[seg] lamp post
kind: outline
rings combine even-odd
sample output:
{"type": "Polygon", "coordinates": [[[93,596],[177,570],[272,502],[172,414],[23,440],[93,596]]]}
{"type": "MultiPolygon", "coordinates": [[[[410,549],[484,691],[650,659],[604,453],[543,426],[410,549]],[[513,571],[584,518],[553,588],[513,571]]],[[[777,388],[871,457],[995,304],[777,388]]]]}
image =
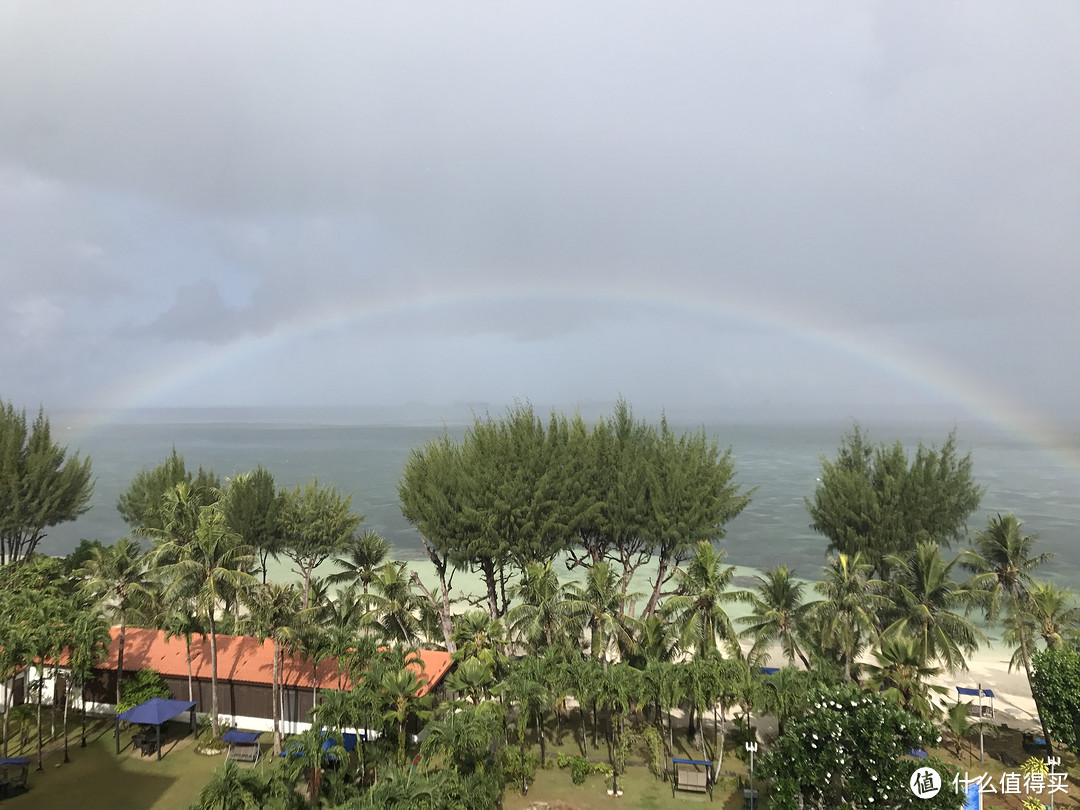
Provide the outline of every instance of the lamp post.
{"type": "Polygon", "coordinates": [[[754,788],[753,769],[754,771],[754,755],[758,748],[757,742],[749,741],[745,743],[745,748],[750,756],[750,792],[749,794],[751,810],[756,810],[757,806],[756,796],[754,788]]]}

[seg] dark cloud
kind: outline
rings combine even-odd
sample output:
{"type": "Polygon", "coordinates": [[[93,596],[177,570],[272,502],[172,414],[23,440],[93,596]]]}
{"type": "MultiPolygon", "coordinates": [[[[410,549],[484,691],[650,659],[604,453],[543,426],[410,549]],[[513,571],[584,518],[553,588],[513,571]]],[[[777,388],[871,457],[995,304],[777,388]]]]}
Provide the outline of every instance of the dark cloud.
{"type": "Polygon", "coordinates": [[[90,399],[127,387],[196,340],[226,368],[232,356],[277,339],[282,361],[252,350],[241,371],[212,384],[195,367],[162,396],[255,402],[429,395],[427,401],[514,396],[514,385],[562,396],[610,398],[612,388],[660,399],[783,396],[784,385],[810,396],[848,398],[883,380],[835,348],[846,345],[993,378],[995,358],[1009,358],[1024,408],[1065,408],[1071,393],[1044,361],[1075,345],[1080,253],[1080,76],[1073,67],[1080,21],[1072,7],[963,3],[915,8],[886,3],[667,4],[651,8],[555,3],[475,6],[228,3],[193,10],[178,4],[104,2],[59,11],[43,3],[0,7],[0,216],[10,232],[0,245],[0,367],[6,385],[28,397],[90,399]],[[76,343],[94,352],[69,370],[57,348],[76,343]],[[341,385],[339,363],[364,365],[365,385],[341,385]],[[652,357],[658,349],[687,362],[622,363],[621,357],[652,357]],[[718,383],[693,381],[694,357],[718,383]],[[501,362],[530,373],[491,375],[501,362]],[[280,386],[283,367],[304,384],[280,386]],[[402,367],[416,367],[408,384],[395,376],[402,367]],[[699,302],[694,315],[671,302],[699,302]],[[587,365],[570,373],[567,354],[587,365]]]}

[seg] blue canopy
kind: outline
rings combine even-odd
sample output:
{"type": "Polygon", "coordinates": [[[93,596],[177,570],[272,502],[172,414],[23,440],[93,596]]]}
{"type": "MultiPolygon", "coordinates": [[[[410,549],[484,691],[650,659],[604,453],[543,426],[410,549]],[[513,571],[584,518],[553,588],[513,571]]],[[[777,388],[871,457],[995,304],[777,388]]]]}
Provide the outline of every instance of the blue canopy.
{"type": "MultiPolygon", "coordinates": [[[[343,733],[343,738],[342,743],[346,752],[351,752],[356,748],[357,742],[357,734],[343,733]]],[[[332,736],[326,739],[322,746],[322,750],[328,750],[338,741],[332,736]]]]}
{"type": "Polygon", "coordinates": [[[672,761],[675,764],[688,764],[712,768],[714,764],[710,761],[702,761],[678,758],[673,758],[672,761]]]}
{"type": "Polygon", "coordinates": [[[119,719],[133,723],[151,725],[160,725],[186,711],[190,711],[196,706],[195,702],[182,701],[160,698],[152,698],[118,715],[119,719]]]}
{"type": "Polygon", "coordinates": [[[926,751],[922,749],[909,749],[909,755],[915,758],[922,759],[927,759],[928,755],[926,751]]]}
{"type": "Polygon", "coordinates": [[[237,729],[230,729],[222,737],[223,741],[228,743],[243,744],[252,744],[256,743],[263,732],[253,732],[241,731],[237,729]]]}
{"type": "Polygon", "coordinates": [[[760,667],[760,673],[764,675],[770,675],[775,674],[779,671],[779,667],[760,667]]]}
{"type": "MultiPolygon", "coordinates": [[[[356,734],[343,733],[342,745],[347,753],[353,751],[357,745],[358,739],[356,734]]],[[[290,745],[286,742],[286,747],[279,756],[285,757],[291,755],[300,757],[303,753],[303,748],[298,745],[290,745]]],[[[331,735],[325,729],[323,732],[324,741],[321,746],[322,750],[327,751],[338,742],[336,735],[331,735]]],[[[362,735],[365,739],[367,735],[362,735]]]]}
{"type": "MultiPolygon", "coordinates": [[[[961,687],[957,686],[956,689],[959,695],[979,696],[980,692],[979,688],[961,687]]],[[[993,698],[995,693],[990,689],[982,689],[982,696],[993,698]]]]}
{"type": "Polygon", "coordinates": [[[24,767],[29,766],[30,760],[26,758],[0,758],[0,767],[9,766],[19,766],[24,767]]]}

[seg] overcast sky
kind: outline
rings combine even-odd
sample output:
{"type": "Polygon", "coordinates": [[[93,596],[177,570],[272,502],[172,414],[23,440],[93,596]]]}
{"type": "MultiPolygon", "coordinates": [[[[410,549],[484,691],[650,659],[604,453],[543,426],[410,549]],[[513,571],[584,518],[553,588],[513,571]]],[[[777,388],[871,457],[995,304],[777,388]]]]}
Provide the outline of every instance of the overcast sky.
{"type": "Polygon", "coordinates": [[[1080,394],[1075,358],[1080,327],[1080,5],[1068,2],[468,3],[60,3],[8,0],[0,10],[0,398],[30,407],[234,406],[610,400],[622,393],[639,407],[828,407],[854,414],[874,405],[943,404],[963,415],[1071,417],[1080,394]]]}

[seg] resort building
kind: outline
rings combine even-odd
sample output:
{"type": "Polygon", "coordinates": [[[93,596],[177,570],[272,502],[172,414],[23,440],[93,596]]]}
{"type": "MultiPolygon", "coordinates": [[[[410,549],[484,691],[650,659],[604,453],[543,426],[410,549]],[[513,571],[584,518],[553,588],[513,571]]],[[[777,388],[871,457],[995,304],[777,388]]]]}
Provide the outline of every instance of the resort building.
{"type": "MultiPolygon", "coordinates": [[[[249,637],[218,634],[216,638],[218,665],[218,711],[223,723],[247,730],[272,730],[273,641],[249,637]]],[[[197,701],[199,714],[209,713],[212,694],[210,639],[197,634],[192,637],[190,652],[190,694],[187,645],[184,636],[168,638],[163,630],[126,628],[124,651],[124,680],[147,668],[162,675],[173,699],[197,701]]],[[[281,672],[282,732],[295,733],[310,728],[309,713],[316,700],[319,689],[350,689],[352,684],[335,657],[328,657],[314,667],[309,658],[284,652],[281,672]]],[[[119,628],[114,626],[108,657],[95,669],[97,676],[86,688],[87,711],[112,715],[115,706],[119,628]]],[[[451,665],[451,655],[445,651],[419,650],[420,663],[409,666],[423,682],[419,695],[438,690],[451,665]]],[[[25,682],[37,678],[36,664],[3,686],[13,689],[12,704],[22,703],[28,693],[25,682]]],[[[64,678],[52,679],[50,666],[46,666],[45,703],[64,700],[64,678]]],[[[0,687],[0,698],[5,698],[4,687],[0,687]]]]}

